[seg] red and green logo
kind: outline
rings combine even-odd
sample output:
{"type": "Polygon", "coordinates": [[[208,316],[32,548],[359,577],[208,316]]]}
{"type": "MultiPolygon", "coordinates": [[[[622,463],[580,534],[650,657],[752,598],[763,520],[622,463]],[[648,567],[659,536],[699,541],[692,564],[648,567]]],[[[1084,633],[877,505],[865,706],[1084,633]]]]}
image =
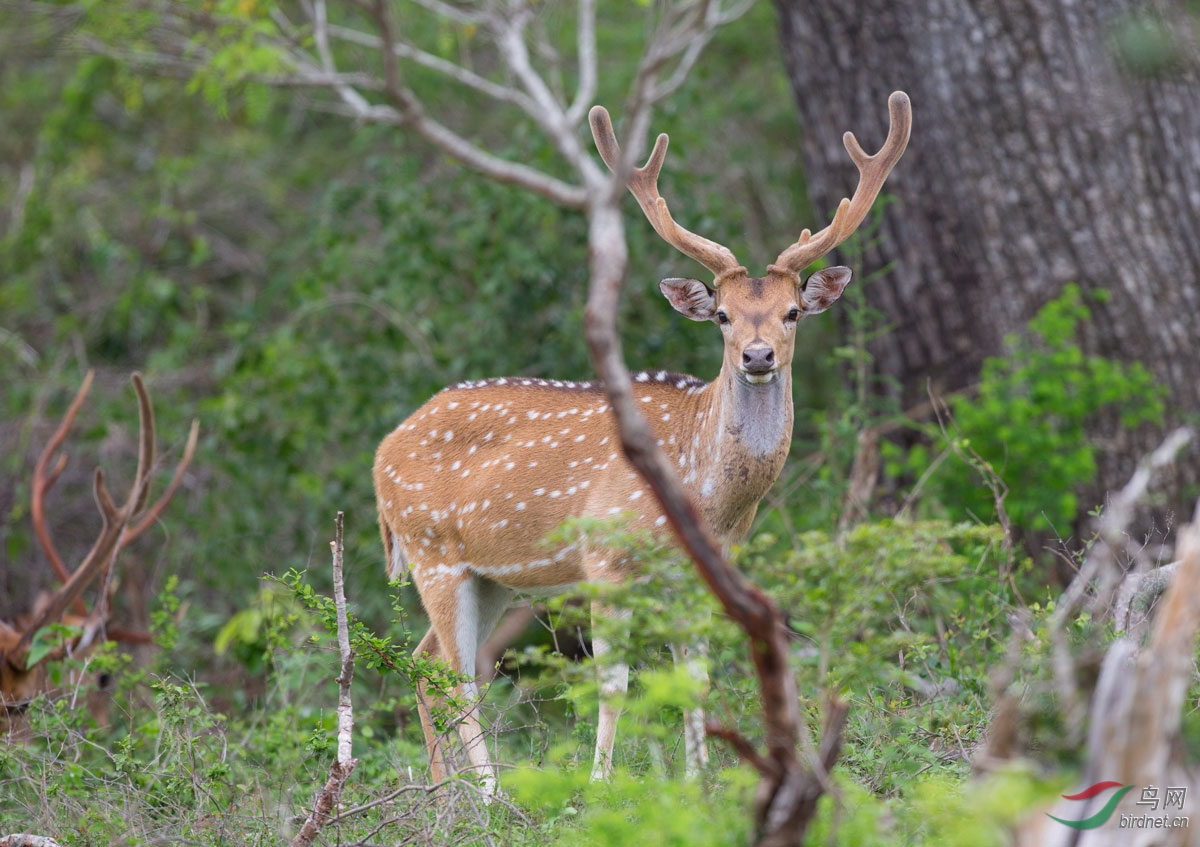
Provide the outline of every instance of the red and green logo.
{"type": "Polygon", "coordinates": [[[1057,817],[1047,813],[1049,817],[1069,827],[1081,830],[1092,829],[1103,825],[1112,815],[1123,796],[1135,786],[1125,785],[1115,781],[1104,781],[1096,783],[1076,794],[1068,795],[1062,795],[1064,799],[1072,801],[1085,801],[1113,788],[1118,788],[1098,812],[1082,820],[1070,820],[1057,817]]]}

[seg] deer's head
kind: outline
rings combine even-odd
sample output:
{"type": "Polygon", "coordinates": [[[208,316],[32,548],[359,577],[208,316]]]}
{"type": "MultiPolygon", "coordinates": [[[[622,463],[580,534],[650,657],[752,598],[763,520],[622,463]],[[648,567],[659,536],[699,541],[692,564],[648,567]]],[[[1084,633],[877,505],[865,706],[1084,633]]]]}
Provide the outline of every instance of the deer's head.
{"type": "MultiPolygon", "coordinates": [[[[906,148],[911,124],[911,110],[908,96],[895,91],[889,99],[890,127],[886,141],[875,155],[867,155],[850,131],[843,136],[845,145],[861,176],[852,199],[842,199],[831,223],[814,236],[807,228],[767,269],[766,276],[751,278],[729,249],[677,225],[656,186],[667,151],[669,136],[660,134],[644,167],[634,169],[627,185],[657,233],[668,243],[705,266],[715,276],[711,286],[694,279],[664,279],[659,287],[675,309],[692,320],[717,322],[725,338],[724,372],[755,385],[772,382],[790,367],[794,349],[796,324],[804,317],[824,311],[838,299],[852,276],[846,267],[831,267],[816,272],[803,281],[800,275],[806,267],[849,237],[866,217],[887,176],[906,148]]],[[[600,155],[613,173],[620,167],[621,154],[608,112],[598,105],[589,114],[591,129],[600,155]]]]}
{"type": "Polygon", "coordinates": [[[660,289],[675,309],[692,320],[714,322],[720,326],[725,342],[724,371],[752,384],[770,383],[791,365],[797,323],[806,316],[824,311],[838,298],[851,279],[851,271],[844,267],[834,267],[815,272],[802,287],[796,274],[773,270],[762,278],[748,278],[743,268],[737,281],[713,289],[699,280],[671,278],[660,281],[660,289]]]}

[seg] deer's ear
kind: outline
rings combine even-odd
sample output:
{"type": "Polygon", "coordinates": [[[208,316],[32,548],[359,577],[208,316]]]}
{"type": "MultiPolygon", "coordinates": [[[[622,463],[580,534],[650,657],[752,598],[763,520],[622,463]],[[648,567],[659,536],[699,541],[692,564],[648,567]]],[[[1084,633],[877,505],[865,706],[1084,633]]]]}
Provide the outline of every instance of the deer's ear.
{"type": "Polygon", "coordinates": [[[667,278],[659,282],[660,290],[676,311],[695,321],[705,321],[713,319],[716,313],[715,300],[715,292],[699,280],[682,278],[667,278]]]}
{"type": "Polygon", "coordinates": [[[801,295],[805,315],[818,314],[828,309],[841,295],[851,280],[852,272],[848,267],[836,266],[820,270],[810,276],[804,286],[801,295]]]}

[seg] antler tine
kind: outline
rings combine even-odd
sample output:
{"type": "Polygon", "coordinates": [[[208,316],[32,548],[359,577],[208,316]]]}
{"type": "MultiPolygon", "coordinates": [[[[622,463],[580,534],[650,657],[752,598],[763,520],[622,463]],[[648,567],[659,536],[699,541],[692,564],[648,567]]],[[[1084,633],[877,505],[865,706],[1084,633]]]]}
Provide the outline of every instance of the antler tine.
{"type": "Polygon", "coordinates": [[[183,456],[177,465],[170,483],[155,503],[148,508],[137,523],[127,529],[123,537],[122,546],[126,545],[142,535],[155,523],[182,483],[187,468],[192,460],[198,440],[199,424],[198,420],[193,420],[183,456]]]}
{"type": "Polygon", "coordinates": [[[143,509],[149,494],[149,477],[154,463],[155,443],[155,425],[153,408],[147,391],[140,373],[134,372],[131,378],[138,398],[139,418],[139,453],[135,480],[131,488],[130,496],[124,507],[127,511],[127,521],[143,509]]]}
{"type": "MultiPolygon", "coordinates": [[[[64,442],[89,391],[94,377],[94,370],[89,370],[75,396],[64,414],[59,426],[50,438],[36,462],[31,483],[31,520],[36,537],[53,570],[61,582],[65,584],[70,579],[70,573],[57,551],[46,523],[45,506],[45,497],[67,465],[67,454],[60,453],[52,468],[48,469],[51,459],[64,442]]],[[[74,606],[79,614],[86,614],[86,606],[78,599],[74,606]]]]}
{"type": "MultiPolygon", "coordinates": [[[[689,231],[676,223],[670,213],[667,202],[658,192],[657,180],[667,153],[669,137],[664,133],[659,135],[645,165],[634,169],[626,183],[648,220],[662,239],[686,255],[701,263],[714,274],[716,287],[734,271],[744,271],[731,251],[722,245],[689,231]]],[[[610,171],[617,174],[621,162],[621,153],[609,114],[604,107],[597,105],[589,113],[589,121],[597,149],[610,171]]]]}
{"type": "Polygon", "coordinates": [[[94,496],[102,514],[103,525],[100,533],[84,561],[63,585],[38,612],[27,626],[10,660],[22,663],[36,633],[49,624],[59,619],[68,606],[78,598],[107,562],[111,561],[116,551],[120,536],[128,517],[116,507],[105,487],[103,471],[98,468],[95,472],[93,487],[94,496]]]}
{"type": "Polygon", "coordinates": [[[865,152],[852,132],[846,132],[842,138],[848,154],[859,170],[860,178],[852,199],[843,198],[830,224],[814,236],[805,228],[798,240],[779,255],[775,264],[796,273],[840,244],[856,230],[868,213],[890,172],[902,155],[908,143],[911,127],[911,105],[907,94],[896,90],[889,98],[889,115],[890,125],[887,138],[877,154],[870,155],[865,152]]]}
{"type": "Polygon", "coordinates": [[[97,572],[105,578],[115,561],[117,553],[131,540],[126,538],[128,525],[143,509],[148,498],[155,451],[155,422],[152,404],[140,372],[133,372],[131,379],[138,401],[139,427],[139,441],[137,469],[127,497],[123,505],[118,508],[107,490],[102,470],[97,469],[95,491],[97,500],[104,518],[103,535],[110,527],[114,528],[115,539],[112,551],[104,556],[97,572]]]}

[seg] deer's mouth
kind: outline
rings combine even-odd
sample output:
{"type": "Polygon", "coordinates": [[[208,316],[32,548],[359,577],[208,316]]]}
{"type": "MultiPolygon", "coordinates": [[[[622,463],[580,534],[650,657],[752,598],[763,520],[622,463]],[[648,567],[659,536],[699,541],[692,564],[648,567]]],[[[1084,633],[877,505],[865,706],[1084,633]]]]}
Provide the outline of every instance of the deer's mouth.
{"type": "Polygon", "coordinates": [[[741,375],[749,384],[759,385],[771,383],[779,376],[779,369],[773,369],[763,372],[753,372],[745,370],[741,370],[741,375]]]}

